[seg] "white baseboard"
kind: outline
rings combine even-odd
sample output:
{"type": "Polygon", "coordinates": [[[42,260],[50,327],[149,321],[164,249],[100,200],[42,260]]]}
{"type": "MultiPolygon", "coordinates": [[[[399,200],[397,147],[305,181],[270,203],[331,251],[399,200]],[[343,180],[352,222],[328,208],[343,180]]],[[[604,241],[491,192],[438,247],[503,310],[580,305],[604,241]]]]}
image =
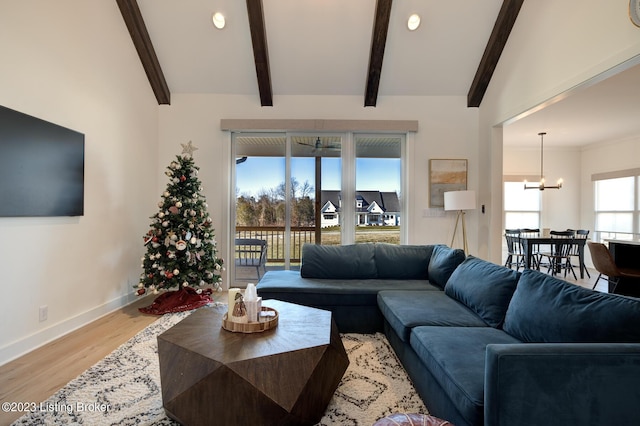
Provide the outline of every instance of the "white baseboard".
{"type": "Polygon", "coordinates": [[[57,339],[84,326],[101,317],[132,303],[136,300],[135,294],[131,293],[112,300],[75,316],[62,321],[23,338],[10,343],[0,349],[0,366],[5,364],[57,339]]]}

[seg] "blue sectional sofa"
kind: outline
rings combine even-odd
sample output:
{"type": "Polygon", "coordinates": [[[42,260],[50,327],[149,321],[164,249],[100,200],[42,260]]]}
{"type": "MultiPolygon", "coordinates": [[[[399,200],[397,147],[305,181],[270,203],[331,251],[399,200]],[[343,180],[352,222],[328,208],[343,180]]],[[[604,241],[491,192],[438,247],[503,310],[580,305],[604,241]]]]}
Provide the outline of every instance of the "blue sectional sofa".
{"type": "Polygon", "coordinates": [[[520,273],[461,253],[445,246],[397,246],[368,244],[341,247],[304,246],[301,272],[269,272],[257,286],[262,298],[276,298],[333,310],[341,332],[369,332],[383,330],[430,412],[459,426],[472,425],[503,426],[640,424],[640,299],[594,292],[532,270],[520,273]],[[370,306],[374,297],[377,312],[370,306]]]}

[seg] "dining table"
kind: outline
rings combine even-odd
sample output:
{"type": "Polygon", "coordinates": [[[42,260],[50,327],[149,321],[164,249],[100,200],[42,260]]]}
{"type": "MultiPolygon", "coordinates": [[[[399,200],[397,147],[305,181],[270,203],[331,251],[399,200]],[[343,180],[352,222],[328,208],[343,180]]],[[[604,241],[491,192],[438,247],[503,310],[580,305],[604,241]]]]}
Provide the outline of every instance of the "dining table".
{"type": "MultiPolygon", "coordinates": [[[[533,250],[536,246],[545,245],[552,245],[558,243],[559,238],[553,238],[549,236],[533,235],[528,235],[524,236],[520,236],[524,259],[524,265],[526,269],[531,269],[533,254],[533,250]]],[[[577,246],[577,250],[579,259],[580,279],[584,279],[584,273],[586,269],[584,261],[584,250],[587,239],[583,238],[574,238],[573,241],[577,246]]]]}

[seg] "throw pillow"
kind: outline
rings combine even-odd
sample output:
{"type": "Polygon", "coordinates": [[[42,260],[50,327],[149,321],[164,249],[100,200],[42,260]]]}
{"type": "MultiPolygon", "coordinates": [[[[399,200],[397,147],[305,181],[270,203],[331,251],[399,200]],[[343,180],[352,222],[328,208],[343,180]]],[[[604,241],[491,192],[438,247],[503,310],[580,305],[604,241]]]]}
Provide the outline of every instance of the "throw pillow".
{"type": "Polygon", "coordinates": [[[469,256],[453,272],[445,287],[445,293],[452,298],[462,303],[472,310],[488,324],[495,328],[499,328],[503,323],[508,306],[516,287],[520,274],[515,271],[493,263],[469,256]]]}
{"type": "Polygon", "coordinates": [[[607,343],[640,343],[640,300],[613,294],[601,293],[572,284],[533,270],[524,270],[507,311],[503,328],[508,333],[524,342],[607,343]]]}
{"type": "Polygon", "coordinates": [[[433,250],[429,263],[428,270],[428,279],[430,283],[442,288],[444,288],[449,278],[458,265],[462,263],[466,256],[463,250],[450,248],[444,245],[436,245],[433,250]]]}

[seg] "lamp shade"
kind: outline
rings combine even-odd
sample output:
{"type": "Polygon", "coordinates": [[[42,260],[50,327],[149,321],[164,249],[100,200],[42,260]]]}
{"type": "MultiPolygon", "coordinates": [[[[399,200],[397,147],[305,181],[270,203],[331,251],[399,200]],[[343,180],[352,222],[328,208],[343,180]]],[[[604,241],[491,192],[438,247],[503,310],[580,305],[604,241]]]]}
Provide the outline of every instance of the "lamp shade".
{"type": "Polygon", "coordinates": [[[444,210],[472,210],[476,208],[476,195],[475,191],[469,190],[463,191],[450,191],[444,193],[444,210]]]}

